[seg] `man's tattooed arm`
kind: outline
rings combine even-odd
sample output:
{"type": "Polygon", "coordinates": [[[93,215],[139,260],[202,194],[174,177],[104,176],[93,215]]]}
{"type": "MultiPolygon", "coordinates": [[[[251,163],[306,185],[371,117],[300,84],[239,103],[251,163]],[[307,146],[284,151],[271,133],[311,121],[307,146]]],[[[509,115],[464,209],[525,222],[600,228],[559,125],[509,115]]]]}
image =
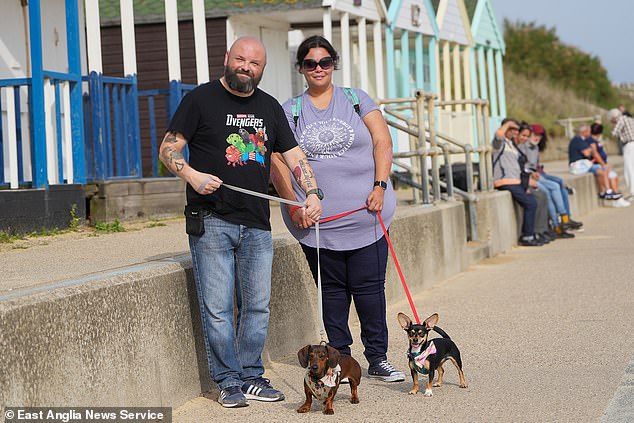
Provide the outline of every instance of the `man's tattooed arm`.
{"type": "Polygon", "coordinates": [[[160,156],[162,161],[174,175],[179,175],[183,170],[185,166],[185,159],[181,152],[186,142],[184,139],[177,139],[177,132],[172,131],[168,131],[165,136],[160,148],[160,156]]]}

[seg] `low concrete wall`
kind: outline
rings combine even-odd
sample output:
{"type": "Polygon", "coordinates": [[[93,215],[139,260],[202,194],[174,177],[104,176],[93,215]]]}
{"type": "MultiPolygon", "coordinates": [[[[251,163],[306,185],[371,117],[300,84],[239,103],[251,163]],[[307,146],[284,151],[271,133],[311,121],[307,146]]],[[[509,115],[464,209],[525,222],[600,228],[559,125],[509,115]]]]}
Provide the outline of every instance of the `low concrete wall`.
{"type": "Polygon", "coordinates": [[[162,263],[145,270],[121,274],[115,277],[6,301],[0,304],[0,405],[33,406],[109,406],[130,404],[138,406],[180,404],[195,396],[201,389],[193,322],[199,317],[194,313],[195,297],[191,282],[191,262],[184,261],[180,263],[162,263]]]}
{"type": "Polygon", "coordinates": [[[147,178],[135,180],[107,181],[102,181],[89,184],[86,189],[89,205],[88,216],[92,224],[99,222],[111,222],[117,219],[121,221],[140,219],[151,217],[156,218],[163,218],[183,215],[184,206],[186,201],[185,196],[185,182],[179,178],[147,178]]]}
{"type": "MultiPolygon", "coordinates": [[[[187,257],[177,257],[118,272],[116,276],[92,282],[70,281],[66,287],[44,293],[15,298],[0,303],[0,405],[61,406],[177,406],[207,390],[210,386],[191,269],[191,260],[187,257]]],[[[428,208],[417,206],[400,207],[391,228],[392,240],[411,292],[419,291],[465,269],[469,262],[466,239],[466,222],[464,206],[461,202],[447,202],[428,208]]],[[[315,286],[300,247],[293,239],[275,238],[270,328],[264,355],[266,361],[297,352],[298,348],[317,339],[318,329],[315,286]]],[[[509,193],[493,192],[480,194],[477,206],[478,230],[481,243],[488,246],[489,256],[508,250],[516,241],[516,222],[509,193]]],[[[386,288],[387,301],[402,300],[404,291],[390,259],[386,288]]],[[[591,185],[585,185],[584,176],[573,182],[578,185],[574,205],[583,211],[597,203],[583,198],[592,194],[591,185]]]]}
{"type": "Polygon", "coordinates": [[[84,224],[86,219],[85,200],[82,185],[76,184],[66,184],[62,185],[51,185],[46,189],[28,189],[0,190],[0,230],[12,234],[22,234],[39,231],[45,229],[66,229],[73,224],[84,224]],[[72,219],[77,219],[76,223],[72,219]]]}

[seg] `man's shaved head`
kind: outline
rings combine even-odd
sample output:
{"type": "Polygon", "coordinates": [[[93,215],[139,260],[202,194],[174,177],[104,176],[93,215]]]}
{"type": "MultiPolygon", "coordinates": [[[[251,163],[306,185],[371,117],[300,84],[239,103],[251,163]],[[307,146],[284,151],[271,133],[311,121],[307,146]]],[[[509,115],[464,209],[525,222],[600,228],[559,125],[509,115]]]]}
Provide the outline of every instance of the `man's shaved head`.
{"type": "Polygon", "coordinates": [[[244,36],[237,39],[232,45],[226,55],[225,62],[224,79],[230,89],[238,93],[245,94],[251,94],[257,87],[261,79],[266,63],[266,51],[264,46],[260,40],[251,36],[244,36]]]}
{"type": "Polygon", "coordinates": [[[236,39],[230,48],[228,52],[229,56],[237,51],[242,51],[243,48],[255,54],[262,54],[266,64],[266,52],[265,47],[261,41],[257,38],[252,36],[243,36],[236,39]]]}

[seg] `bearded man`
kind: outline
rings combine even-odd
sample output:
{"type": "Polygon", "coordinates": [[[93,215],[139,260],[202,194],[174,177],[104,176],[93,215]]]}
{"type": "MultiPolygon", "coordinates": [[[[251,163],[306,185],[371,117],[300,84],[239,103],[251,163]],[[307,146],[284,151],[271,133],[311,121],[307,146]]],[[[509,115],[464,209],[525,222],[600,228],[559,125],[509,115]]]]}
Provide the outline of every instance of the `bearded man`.
{"type": "Polygon", "coordinates": [[[307,195],[304,205],[306,213],[316,221],[321,215],[320,191],[306,156],[297,145],[280,104],[271,96],[257,88],[266,64],[266,52],[261,42],[253,37],[240,37],[231,47],[225,57],[223,77],[195,88],[183,98],[170,123],[160,148],[160,158],[173,174],[187,181],[186,230],[188,234],[195,282],[199,303],[210,374],[220,391],[218,402],[225,407],[246,407],[249,399],[272,402],[286,398],[265,379],[261,355],[268,329],[273,251],[268,200],[229,189],[224,183],[264,194],[268,192],[271,152],[279,152],[307,195]],[[254,155],[252,139],[265,144],[258,149],[260,156],[254,155]],[[234,325],[234,294],[237,300],[238,320],[234,325]],[[185,161],[182,151],[186,145],[189,149],[189,163],[185,161]]]}

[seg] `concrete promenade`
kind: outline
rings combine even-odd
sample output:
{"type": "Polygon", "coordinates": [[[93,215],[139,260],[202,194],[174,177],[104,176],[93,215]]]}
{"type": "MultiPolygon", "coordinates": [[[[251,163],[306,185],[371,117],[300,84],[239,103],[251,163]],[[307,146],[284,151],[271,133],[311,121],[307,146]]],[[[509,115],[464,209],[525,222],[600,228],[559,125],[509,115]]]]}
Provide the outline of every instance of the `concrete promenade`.
{"type": "MultiPolygon", "coordinates": [[[[434,398],[409,397],[410,382],[388,385],[364,377],[360,389],[361,405],[348,404],[349,393],[344,386],[335,403],[335,415],[351,421],[595,421],[603,415],[606,421],[634,421],[634,277],[634,208],[598,208],[591,176],[570,179],[580,189],[573,202],[587,228],[572,240],[560,240],[541,248],[513,247],[515,218],[510,200],[500,193],[481,199],[480,230],[493,237],[487,251],[496,257],[468,266],[478,260],[455,259],[465,237],[463,205],[442,203],[420,216],[420,206],[409,206],[403,193],[392,232],[401,264],[410,263],[405,272],[421,318],[438,311],[441,326],[452,336],[462,351],[469,389],[458,389],[455,369],[447,365],[446,386],[436,389],[434,398]],[[427,254],[413,258],[405,248],[427,254]]],[[[312,416],[298,416],[293,410],[302,402],[302,371],[290,350],[315,334],[314,286],[295,247],[286,234],[275,204],[271,212],[278,267],[285,267],[288,278],[278,275],[267,351],[267,376],[288,395],[287,401],[274,404],[254,403],[244,410],[226,410],[215,403],[215,392],[196,398],[208,385],[192,287],[188,248],[182,218],[165,221],[166,225],[95,237],[66,234],[30,248],[0,252],[0,351],[6,353],[0,363],[0,405],[78,405],[175,406],[175,422],[230,421],[303,421],[321,417],[321,405],[314,403],[312,416]]],[[[397,311],[409,312],[398,278],[389,270],[387,287],[391,361],[405,371],[406,339],[395,318],[397,311]]],[[[547,163],[548,171],[565,175],[566,163],[547,163]]],[[[366,368],[357,337],[352,351],[366,368]]]]}
{"type": "MultiPolygon", "coordinates": [[[[595,422],[603,416],[606,422],[634,422],[634,334],[634,206],[626,209],[600,209],[584,218],[586,229],[571,240],[560,240],[540,248],[522,247],[483,262],[433,288],[419,293],[414,297],[421,319],[436,311],[440,316],[439,325],[454,339],[462,352],[468,389],[459,389],[456,369],[447,362],[444,387],[434,389],[434,397],[408,396],[411,382],[389,384],[363,377],[359,390],[361,404],[351,405],[349,387],[342,387],[333,404],[337,421],[391,422],[595,422]]],[[[287,394],[287,400],[279,403],[260,403],[253,401],[246,409],[226,410],[216,404],[214,395],[195,399],[175,410],[174,421],[178,423],[258,421],[302,422],[322,420],[322,405],[314,401],[310,416],[297,414],[295,410],[303,401],[303,372],[293,355],[267,366],[266,376],[287,394]]],[[[388,304],[388,321],[390,332],[389,359],[405,371],[407,341],[396,321],[397,311],[410,313],[408,303],[404,300],[388,304]]],[[[366,366],[357,336],[353,352],[362,365],[366,366]]],[[[358,336],[359,329],[356,325],[351,329],[358,336]]]]}

